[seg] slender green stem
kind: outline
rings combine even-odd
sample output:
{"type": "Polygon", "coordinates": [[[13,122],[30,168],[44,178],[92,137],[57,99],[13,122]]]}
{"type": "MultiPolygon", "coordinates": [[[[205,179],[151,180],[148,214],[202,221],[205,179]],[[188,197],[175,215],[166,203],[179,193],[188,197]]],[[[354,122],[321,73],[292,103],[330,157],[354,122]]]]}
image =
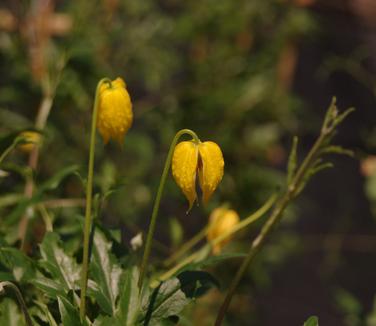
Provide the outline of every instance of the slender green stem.
{"type": "Polygon", "coordinates": [[[321,133],[311,149],[303,161],[298,170],[293,178],[291,183],[277,202],[267,221],[262,228],[259,234],[252,243],[246,258],[243,261],[231,283],[223,303],[219,311],[215,322],[215,326],[220,326],[222,323],[236,289],[245,272],[247,271],[251,263],[270,233],[281,218],[284,211],[288,204],[294,197],[301,184],[305,175],[315,161],[321,147],[326,138],[327,133],[321,133]]]}
{"type": "Polygon", "coordinates": [[[206,226],[194,236],[182,245],[178,251],[177,251],[167,259],[163,264],[167,267],[184,255],[184,254],[190,250],[198,243],[203,239],[204,239],[207,233],[208,227],[209,226],[206,226]]]}
{"type": "Polygon", "coordinates": [[[41,215],[46,228],[46,231],[51,232],[53,232],[53,226],[52,219],[47,209],[43,204],[39,204],[37,207],[40,212],[41,215]]]}
{"type": "Polygon", "coordinates": [[[140,269],[140,274],[138,282],[138,286],[140,291],[141,291],[151,250],[156,223],[158,213],[161,199],[168,174],[171,163],[173,152],[176,145],[178,141],[182,135],[187,134],[193,137],[196,142],[200,142],[198,136],[191,130],[187,129],[183,129],[177,132],[170,146],[169,151],[165,163],[157,193],[154,204],[147,236],[145,246],[144,252],[140,269]]]}
{"type": "Polygon", "coordinates": [[[80,309],[80,316],[81,320],[84,320],[86,313],[86,296],[88,275],[89,261],[89,245],[91,226],[92,197],[93,180],[95,149],[96,131],[97,117],[99,104],[99,100],[100,88],[102,84],[106,82],[111,84],[111,81],[107,78],[103,78],[105,79],[101,79],[97,85],[94,104],[93,111],[91,129],[90,143],[89,158],[88,173],[86,189],[86,204],[85,215],[84,228],[83,251],[83,261],[82,265],[81,286],[80,309]]]}
{"type": "Polygon", "coordinates": [[[2,281],[4,282],[0,282],[0,293],[3,292],[5,287],[9,287],[10,288],[15,292],[16,296],[21,308],[22,312],[23,312],[26,323],[29,326],[33,326],[33,324],[31,318],[29,314],[24,300],[22,294],[16,285],[11,282],[7,281],[2,281]]]}
{"type": "Polygon", "coordinates": [[[11,145],[1,154],[0,159],[0,165],[4,159],[10,154],[23,139],[23,137],[16,137],[13,141],[11,145]]]}

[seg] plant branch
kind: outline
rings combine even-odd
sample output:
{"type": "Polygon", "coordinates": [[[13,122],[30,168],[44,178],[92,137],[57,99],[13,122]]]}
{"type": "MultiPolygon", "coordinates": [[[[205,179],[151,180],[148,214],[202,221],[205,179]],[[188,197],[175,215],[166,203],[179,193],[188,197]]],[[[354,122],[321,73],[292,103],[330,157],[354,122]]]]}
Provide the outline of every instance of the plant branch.
{"type": "Polygon", "coordinates": [[[262,228],[258,236],[253,240],[246,258],[243,261],[231,283],[223,303],[218,313],[215,326],[221,326],[233,296],[241,279],[251,264],[254,258],[274,228],[278,223],[282,217],[285,209],[292,200],[301,192],[312,173],[316,166],[317,160],[321,153],[323,147],[328,146],[336,128],[352,110],[351,108],[340,114],[339,114],[335,104],[335,97],[329,107],[322,126],[321,131],[319,136],[303,161],[295,174],[292,173],[291,181],[284,192],[280,197],[266,222],[262,228]]]}
{"type": "Polygon", "coordinates": [[[86,313],[86,296],[88,275],[89,263],[89,248],[91,225],[92,198],[93,180],[94,168],[95,148],[97,117],[99,104],[99,100],[100,88],[103,83],[112,83],[108,78],[102,78],[98,83],[96,89],[93,111],[91,129],[89,154],[88,175],[86,187],[86,203],[85,214],[84,227],[83,250],[83,258],[81,280],[80,312],[81,321],[83,321],[85,317],[86,313]]]}

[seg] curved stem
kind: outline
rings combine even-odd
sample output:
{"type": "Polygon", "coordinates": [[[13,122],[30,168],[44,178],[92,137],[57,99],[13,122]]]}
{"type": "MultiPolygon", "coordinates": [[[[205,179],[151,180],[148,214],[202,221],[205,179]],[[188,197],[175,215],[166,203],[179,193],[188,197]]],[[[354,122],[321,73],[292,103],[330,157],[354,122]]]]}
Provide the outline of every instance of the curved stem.
{"type": "Polygon", "coordinates": [[[195,141],[199,143],[200,141],[196,133],[189,129],[183,129],[177,132],[170,146],[168,154],[165,163],[157,193],[154,204],[151,218],[147,236],[145,246],[144,252],[140,269],[140,274],[138,282],[138,287],[141,292],[142,287],[151,250],[152,242],[156,224],[156,221],[159,209],[161,199],[168,173],[171,163],[173,152],[176,145],[181,136],[185,134],[192,136],[195,141]]]}
{"type": "Polygon", "coordinates": [[[89,259],[89,245],[91,225],[92,198],[93,178],[94,167],[95,149],[96,129],[98,109],[99,105],[99,100],[100,88],[103,83],[111,83],[111,80],[107,78],[102,78],[97,85],[93,110],[91,129],[89,157],[88,174],[86,189],[86,202],[85,215],[84,228],[83,251],[83,261],[82,265],[81,286],[80,309],[80,316],[81,320],[84,320],[86,313],[86,296],[88,275],[89,259]]]}
{"type": "Polygon", "coordinates": [[[0,293],[4,291],[4,287],[8,287],[12,289],[15,293],[18,301],[20,305],[22,312],[23,312],[26,323],[29,326],[33,326],[33,324],[31,318],[29,314],[24,300],[22,294],[16,285],[11,282],[7,281],[2,281],[4,282],[0,282],[0,293]]]}

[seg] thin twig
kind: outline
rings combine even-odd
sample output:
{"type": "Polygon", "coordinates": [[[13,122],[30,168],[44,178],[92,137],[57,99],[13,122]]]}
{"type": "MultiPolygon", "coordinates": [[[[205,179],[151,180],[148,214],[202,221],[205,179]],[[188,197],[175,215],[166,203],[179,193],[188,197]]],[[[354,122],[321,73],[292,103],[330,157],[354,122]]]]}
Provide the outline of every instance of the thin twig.
{"type": "Polygon", "coordinates": [[[0,282],[0,292],[1,294],[4,290],[5,292],[4,288],[7,287],[11,288],[15,293],[18,301],[20,305],[22,312],[23,312],[26,323],[29,326],[33,326],[33,324],[31,318],[29,314],[24,300],[22,294],[16,285],[11,282],[7,281],[2,281],[4,282],[0,282]]]}

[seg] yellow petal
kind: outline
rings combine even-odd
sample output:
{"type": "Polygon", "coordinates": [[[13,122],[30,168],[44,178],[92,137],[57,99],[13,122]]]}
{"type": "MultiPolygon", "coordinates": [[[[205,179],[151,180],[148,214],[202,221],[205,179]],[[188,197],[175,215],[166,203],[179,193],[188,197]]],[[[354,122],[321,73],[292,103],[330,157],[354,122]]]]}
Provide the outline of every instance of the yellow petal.
{"type": "Polygon", "coordinates": [[[196,180],[196,173],[198,161],[198,146],[194,142],[190,141],[183,141],[176,145],[173,155],[172,162],[172,173],[175,180],[178,185],[188,200],[189,202],[189,211],[197,197],[195,184],[196,180]]]}
{"type": "MultiPolygon", "coordinates": [[[[230,230],[239,223],[239,217],[236,211],[220,207],[215,209],[210,216],[209,222],[209,226],[207,236],[208,242],[213,242],[217,238],[230,230]]],[[[217,243],[213,244],[213,254],[218,254],[227,243],[231,240],[231,236],[229,236],[217,243]]]]}
{"type": "Polygon", "coordinates": [[[110,87],[107,83],[103,83],[100,89],[99,107],[97,125],[100,133],[106,144],[111,137],[121,145],[125,134],[131,126],[133,121],[132,103],[129,94],[125,88],[125,82],[120,78],[115,79],[110,87]]]}
{"type": "Polygon", "coordinates": [[[206,204],[217,187],[223,176],[224,168],[224,161],[222,152],[220,148],[216,143],[209,141],[198,144],[199,146],[200,163],[199,170],[199,178],[200,186],[202,190],[203,194],[203,202],[206,204]]]}

